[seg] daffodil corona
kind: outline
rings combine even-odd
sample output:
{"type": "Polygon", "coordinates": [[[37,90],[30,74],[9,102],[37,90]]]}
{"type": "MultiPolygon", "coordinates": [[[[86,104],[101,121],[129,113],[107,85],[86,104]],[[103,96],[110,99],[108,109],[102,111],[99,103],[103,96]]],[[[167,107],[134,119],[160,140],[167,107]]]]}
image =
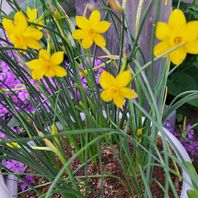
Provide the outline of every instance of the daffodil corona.
{"type": "Polygon", "coordinates": [[[41,46],[39,42],[38,42],[42,37],[43,35],[41,31],[32,27],[28,26],[28,23],[22,11],[18,11],[15,15],[14,17],[14,21],[4,18],[2,21],[3,26],[8,36],[9,40],[13,43],[15,48],[27,49],[28,47],[37,50],[41,48],[41,46]]]}
{"type": "Polygon", "coordinates": [[[82,47],[86,49],[90,48],[94,42],[100,47],[104,47],[106,46],[106,42],[104,38],[101,34],[106,32],[110,27],[110,23],[107,21],[100,21],[101,17],[101,15],[99,11],[98,10],[94,10],[91,14],[89,19],[83,16],[76,16],[76,21],[77,25],[80,29],[75,30],[72,32],[72,36],[74,39],[81,40],[82,38],[82,47]]]}
{"type": "Polygon", "coordinates": [[[101,94],[101,98],[106,102],[113,100],[113,101],[117,107],[122,108],[122,107],[124,104],[124,98],[133,99],[137,97],[137,96],[136,92],[126,87],[130,82],[131,80],[131,76],[130,71],[125,71],[121,73],[117,76],[115,77],[106,71],[103,71],[100,78],[99,82],[101,86],[104,90],[101,94]]]}
{"type": "Polygon", "coordinates": [[[57,52],[51,55],[46,51],[48,50],[41,50],[39,53],[39,58],[31,61],[27,62],[27,65],[33,70],[32,73],[32,78],[36,80],[37,80],[41,79],[44,75],[48,77],[52,77],[56,76],[59,77],[63,77],[67,75],[66,70],[62,67],[60,65],[63,61],[64,57],[64,53],[62,52],[57,52]]]}
{"type": "Polygon", "coordinates": [[[186,57],[187,53],[194,54],[198,54],[198,20],[192,21],[187,23],[184,14],[181,10],[177,9],[174,9],[169,17],[168,23],[160,22],[157,23],[156,32],[156,36],[161,42],[156,45],[154,49],[154,52],[155,56],[159,56],[175,47],[179,46],[181,46],[176,49],[168,54],[169,59],[175,64],[181,64],[186,57]]]}

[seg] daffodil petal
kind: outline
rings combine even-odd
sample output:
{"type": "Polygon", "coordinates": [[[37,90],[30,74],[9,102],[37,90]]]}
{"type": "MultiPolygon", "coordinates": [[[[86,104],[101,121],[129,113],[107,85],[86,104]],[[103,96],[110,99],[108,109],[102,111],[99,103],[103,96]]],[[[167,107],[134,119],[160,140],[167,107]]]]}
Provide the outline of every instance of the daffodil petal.
{"type": "Polygon", "coordinates": [[[96,42],[96,46],[97,45],[100,47],[105,47],[106,46],[106,42],[103,36],[97,33],[94,35],[94,39],[93,37],[95,44],[96,42]]]}
{"type": "Polygon", "coordinates": [[[107,89],[113,86],[115,82],[115,80],[114,76],[109,73],[110,72],[103,71],[99,80],[99,83],[103,89],[107,89]]]}
{"type": "Polygon", "coordinates": [[[34,72],[33,70],[31,74],[33,79],[35,80],[39,80],[45,75],[40,71],[35,70],[34,72]]]}
{"type": "Polygon", "coordinates": [[[186,25],[186,19],[184,14],[181,10],[177,9],[176,9],[172,11],[170,15],[168,23],[171,29],[173,29],[173,31],[177,31],[176,32],[178,31],[181,32],[185,29],[186,25]]]}
{"type": "Polygon", "coordinates": [[[27,38],[31,38],[36,40],[40,40],[41,39],[43,35],[41,31],[37,29],[30,27],[27,28],[27,29],[23,34],[24,37],[27,38]]]}
{"type": "Polygon", "coordinates": [[[122,108],[122,107],[124,104],[124,98],[122,96],[118,95],[116,95],[113,99],[114,104],[118,107],[121,108],[122,108]]]}
{"type": "Polygon", "coordinates": [[[53,66],[58,65],[59,65],[63,62],[64,56],[64,52],[57,52],[55,53],[50,57],[50,61],[51,65],[55,65],[53,66]]]}
{"type": "Polygon", "coordinates": [[[125,98],[132,99],[137,97],[137,93],[135,91],[128,88],[122,87],[124,88],[120,88],[119,94],[125,98]]]}
{"type": "MultiPolygon", "coordinates": [[[[14,48],[20,48],[26,50],[27,50],[27,44],[26,46],[25,42],[13,42],[14,44],[14,48]]],[[[24,51],[21,52],[26,53],[24,51]]],[[[12,39],[11,40],[12,42],[12,39]]],[[[13,38],[13,40],[14,40],[14,39],[13,38]]]]}
{"type": "Polygon", "coordinates": [[[185,47],[181,47],[177,49],[170,53],[169,56],[168,56],[171,61],[175,64],[181,64],[185,58],[186,58],[187,54],[184,48],[185,47]]]}
{"type": "Polygon", "coordinates": [[[101,92],[100,96],[102,99],[103,100],[106,102],[108,102],[112,100],[113,99],[111,91],[107,89],[108,90],[103,90],[105,91],[101,92]]]}
{"type": "MultiPolygon", "coordinates": [[[[44,25],[42,20],[39,20],[39,18],[36,22],[35,21],[36,25],[42,25],[43,26],[44,25]]],[[[44,27],[37,26],[37,28],[38,30],[42,30],[43,28],[44,27]]]]}
{"type": "Polygon", "coordinates": [[[156,31],[156,37],[160,40],[164,40],[170,37],[170,29],[167,23],[162,22],[158,22],[157,24],[156,31]]]}
{"type": "Polygon", "coordinates": [[[8,34],[8,35],[12,33],[14,31],[15,27],[12,21],[12,20],[4,18],[2,21],[3,28],[5,29],[8,34]]]}
{"type": "Polygon", "coordinates": [[[54,77],[55,75],[55,73],[53,69],[52,68],[48,69],[45,73],[45,76],[50,77],[54,77]]]}
{"type": "Polygon", "coordinates": [[[112,24],[107,21],[102,21],[98,23],[100,24],[97,25],[97,27],[96,31],[99,33],[105,33],[110,27],[111,25],[112,24]]]}
{"type": "Polygon", "coordinates": [[[166,41],[167,40],[163,41],[157,44],[154,48],[154,54],[155,56],[159,56],[166,52],[167,51],[171,49],[171,46],[169,41],[170,40],[166,41]]]}
{"type": "Polygon", "coordinates": [[[86,37],[86,32],[83,30],[74,30],[72,33],[72,37],[77,40],[80,39],[84,39],[82,38],[86,37]]]}
{"type": "Polygon", "coordinates": [[[30,69],[31,68],[33,70],[40,70],[41,69],[41,65],[39,59],[35,59],[26,63],[30,69]]]}
{"type": "Polygon", "coordinates": [[[131,75],[130,71],[125,71],[123,72],[122,72],[117,76],[115,80],[116,80],[115,84],[117,85],[115,86],[122,87],[127,86],[131,80],[131,75]]]}
{"type": "Polygon", "coordinates": [[[62,67],[60,66],[54,66],[53,68],[55,75],[55,76],[62,77],[66,76],[67,74],[66,70],[62,67]]]}
{"type": "Polygon", "coordinates": [[[23,13],[21,12],[23,11],[19,11],[15,14],[14,19],[15,26],[16,28],[18,33],[24,33],[26,30],[28,26],[27,20],[26,19],[23,13]]]}
{"type": "Polygon", "coordinates": [[[50,55],[47,50],[42,50],[44,49],[40,50],[39,54],[39,58],[43,59],[47,61],[49,61],[50,57],[50,55]]]}
{"type": "Polygon", "coordinates": [[[88,19],[86,17],[82,16],[76,16],[76,23],[78,27],[82,29],[86,29],[88,27],[89,23],[88,19]]]}
{"type": "Polygon", "coordinates": [[[82,47],[85,49],[87,49],[91,47],[93,43],[93,38],[88,35],[87,36],[83,38],[82,43],[82,47]]]}
{"type": "Polygon", "coordinates": [[[198,54],[198,39],[193,39],[195,40],[188,41],[185,46],[186,53],[187,52],[191,54],[198,54]]]}
{"type": "Polygon", "coordinates": [[[101,15],[99,11],[98,10],[94,10],[94,12],[93,10],[90,16],[89,21],[90,24],[95,26],[96,24],[97,26],[100,21],[101,15]]]}
{"type": "Polygon", "coordinates": [[[25,41],[28,47],[33,49],[37,50],[41,49],[41,46],[39,42],[35,40],[30,38],[31,39],[27,38],[29,39],[25,39],[25,41]]]}
{"type": "Polygon", "coordinates": [[[35,22],[37,17],[37,14],[38,10],[36,9],[32,9],[29,7],[27,7],[26,12],[30,22],[35,22]]]}
{"type": "Polygon", "coordinates": [[[193,40],[198,38],[198,21],[190,21],[192,22],[188,22],[186,26],[186,29],[184,33],[185,40],[193,40]]]}

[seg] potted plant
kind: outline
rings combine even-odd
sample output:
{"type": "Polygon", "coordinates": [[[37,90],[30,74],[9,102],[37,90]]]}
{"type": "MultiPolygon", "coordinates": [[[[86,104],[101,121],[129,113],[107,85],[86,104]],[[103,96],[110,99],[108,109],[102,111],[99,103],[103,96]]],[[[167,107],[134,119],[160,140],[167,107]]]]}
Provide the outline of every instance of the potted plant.
{"type": "MultiPolygon", "coordinates": [[[[86,6],[83,16],[76,16],[75,22],[71,21],[57,1],[41,2],[42,14],[38,15],[38,9],[29,7],[24,10],[20,10],[15,1],[8,2],[15,10],[13,15],[9,16],[3,14],[2,19],[2,30],[5,36],[2,40],[0,55],[1,61],[8,66],[14,74],[18,84],[13,83],[11,88],[5,80],[0,79],[1,84],[0,103],[6,110],[8,116],[0,121],[2,138],[0,143],[1,149],[1,159],[5,161],[10,159],[17,160],[32,170],[21,173],[17,172],[13,173],[20,181],[24,181],[24,176],[29,175],[42,177],[44,182],[31,187],[38,196],[50,197],[58,192],[64,197],[96,197],[107,196],[129,197],[142,196],[151,197],[156,195],[179,197],[180,189],[173,181],[184,181],[183,186],[194,184],[196,180],[185,175],[189,170],[186,162],[189,158],[172,135],[163,128],[163,122],[170,113],[185,102],[198,97],[197,90],[186,93],[165,111],[164,109],[166,98],[166,83],[169,75],[170,61],[178,65],[183,61],[187,53],[197,53],[195,45],[198,33],[195,29],[198,25],[197,21],[187,23],[183,12],[178,9],[172,11],[167,22],[156,22],[156,33],[153,37],[152,54],[151,60],[144,62],[144,55],[138,45],[139,36],[151,5],[148,6],[143,18],[138,18],[135,38],[128,25],[128,21],[125,14],[126,4],[119,5],[118,1],[111,1],[111,5],[104,3],[104,7],[99,10],[90,5],[86,6]],[[109,50],[105,36],[108,31],[117,28],[121,29],[121,38],[118,33],[114,38],[119,44],[118,54],[112,54],[109,50]],[[164,64],[157,77],[155,72],[156,60],[160,64],[164,64]],[[131,50],[126,53],[124,44],[126,39],[130,41],[131,50]],[[47,193],[37,188],[47,185],[47,193]],[[154,46],[155,35],[159,39],[159,43],[154,46]],[[183,178],[180,170],[186,171],[183,178]],[[102,19],[101,10],[106,11],[102,19]],[[122,16],[117,18],[118,12],[122,16]],[[89,17],[85,15],[90,11],[89,17]],[[112,22],[108,22],[110,17],[112,22]],[[179,35],[174,35],[175,31],[179,35]],[[159,139],[159,130],[161,135],[159,139]]],[[[3,171],[11,172],[4,162],[1,166],[3,171]]],[[[187,192],[182,188],[182,197],[187,192]]]]}

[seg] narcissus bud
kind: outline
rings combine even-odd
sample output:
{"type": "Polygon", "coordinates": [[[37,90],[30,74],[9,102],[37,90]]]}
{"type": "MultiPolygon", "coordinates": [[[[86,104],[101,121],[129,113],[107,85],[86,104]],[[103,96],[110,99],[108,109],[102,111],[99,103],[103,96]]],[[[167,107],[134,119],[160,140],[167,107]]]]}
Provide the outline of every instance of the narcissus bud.
{"type": "Polygon", "coordinates": [[[137,130],[137,136],[140,137],[141,137],[143,133],[143,129],[141,128],[137,130]]]}
{"type": "Polygon", "coordinates": [[[115,0],[108,0],[108,4],[114,9],[120,12],[122,8],[121,7],[119,3],[115,0]]]}

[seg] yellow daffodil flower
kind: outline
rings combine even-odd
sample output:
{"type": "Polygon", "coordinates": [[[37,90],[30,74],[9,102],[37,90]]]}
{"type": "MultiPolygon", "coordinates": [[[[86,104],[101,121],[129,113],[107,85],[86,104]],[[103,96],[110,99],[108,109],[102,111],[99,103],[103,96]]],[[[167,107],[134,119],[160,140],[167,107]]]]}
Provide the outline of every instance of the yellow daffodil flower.
{"type": "Polygon", "coordinates": [[[176,49],[168,54],[169,59],[175,64],[181,64],[187,55],[187,53],[194,54],[198,54],[198,20],[192,21],[187,23],[184,14],[181,10],[177,9],[176,9],[174,10],[173,10],[169,17],[168,23],[160,22],[157,23],[156,32],[156,36],[161,42],[157,44],[154,48],[154,52],[155,56],[159,56],[161,55],[172,48],[177,47],[175,46],[182,45],[176,49]]]}
{"type": "Polygon", "coordinates": [[[43,36],[42,32],[37,29],[28,26],[28,23],[22,11],[18,11],[15,15],[14,17],[14,21],[4,18],[2,21],[3,26],[8,36],[9,40],[13,43],[15,48],[27,49],[28,47],[37,50],[41,48],[41,46],[39,42],[38,42],[42,37],[43,36]]]}
{"type": "Polygon", "coordinates": [[[65,69],[59,65],[63,62],[64,56],[64,52],[57,52],[51,55],[46,51],[48,50],[41,50],[39,53],[39,58],[31,61],[27,62],[27,65],[33,70],[32,73],[32,78],[36,80],[37,80],[41,79],[44,75],[48,77],[55,77],[53,76],[61,77],[66,76],[67,73],[65,69]]]}
{"type": "MultiPolygon", "coordinates": [[[[26,14],[27,12],[28,20],[29,22],[34,23],[39,25],[43,25],[41,18],[42,17],[37,18],[38,10],[39,9],[34,8],[36,9],[32,9],[29,7],[27,7],[26,14]]],[[[41,27],[36,27],[41,30],[43,28],[41,27]]]]}
{"type": "Polygon", "coordinates": [[[101,95],[100,95],[103,101],[104,100],[106,102],[113,100],[113,101],[117,107],[122,108],[122,107],[124,103],[124,98],[132,99],[137,97],[137,95],[134,91],[129,88],[125,87],[130,83],[131,79],[131,75],[130,71],[125,71],[121,73],[117,76],[115,77],[106,71],[103,71],[99,80],[99,82],[104,91],[102,91],[101,95]]]}
{"type": "Polygon", "coordinates": [[[82,38],[82,47],[86,49],[90,48],[92,46],[93,42],[100,47],[104,47],[106,46],[106,42],[104,38],[101,34],[101,33],[105,33],[110,27],[111,24],[107,21],[100,21],[101,17],[101,15],[99,11],[98,10],[94,10],[91,14],[89,19],[83,16],[76,16],[76,21],[77,25],[80,29],[75,30],[72,32],[72,36],[74,39],[81,40],[82,38]]]}

